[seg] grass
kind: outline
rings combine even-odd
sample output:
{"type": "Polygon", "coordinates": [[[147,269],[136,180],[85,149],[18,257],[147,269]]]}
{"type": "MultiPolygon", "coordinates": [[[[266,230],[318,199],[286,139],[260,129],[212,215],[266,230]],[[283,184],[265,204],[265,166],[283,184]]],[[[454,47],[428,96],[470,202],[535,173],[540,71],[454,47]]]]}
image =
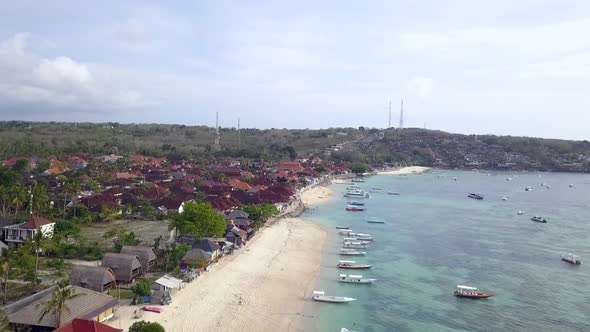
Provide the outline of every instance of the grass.
{"type": "Polygon", "coordinates": [[[109,248],[113,246],[112,239],[104,239],[104,234],[114,229],[124,229],[132,232],[146,244],[152,244],[154,239],[159,236],[163,236],[163,241],[167,241],[170,233],[168,230],[168,220],[153,221],[125,220],[121,220],[111,223],[96,223],[89,226],[85,226],[81,227],[81,234],[91,243],[97,242],[102,248],[109,248]]]}

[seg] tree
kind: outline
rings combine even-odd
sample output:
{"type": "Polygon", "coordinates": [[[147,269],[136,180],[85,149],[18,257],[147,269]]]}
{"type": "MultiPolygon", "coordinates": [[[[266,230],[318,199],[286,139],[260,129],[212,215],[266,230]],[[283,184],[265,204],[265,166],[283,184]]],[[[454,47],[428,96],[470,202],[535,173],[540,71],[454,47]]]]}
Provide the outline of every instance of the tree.
{"type": "Polygon", "coordinates": [[[32,283],[35,290],[39,282],[38,277],[38,271],[39,255],[42,251],[45,245],[46,239],[43,233],[39,227],[36,232],[31,242],[30,241],[31,249],[34,251],[35,259],[34,277],[32,283]]]}
{"type": "Polygon", "coordinates": [[[7,301],[8,281],[9,274],[12,269],[15,262],[16,258],[15,252],[4,248],[0,253],[0,272],[2,276],[2,287],[1,287],[3,295],[2,300],[5,305],[7,301]]]}
{"type": "Polygon", "coordinates": [[[226,223],[224,217],[219,214],[207,203],[203,203],[187,202],[182,213],[177,215],[170,224],[170,229],[176,229],[177,234],[194,234],[198,239],[210,236],[221,237],[224,235],[226,228],[226,223]]]}
{"type": "Polygon", "coordinates": [[[34,214],[39,215],[46,214],[50,207],[50,198],[45,186],[41,185],[35,185],[33,188],[33,199],[32,201],[33,205],[32,210],[34,214]]]}
{"type": "Polygon", "coordinates": [[[119,212],[121,211],[117,208],[113,208],[105,206],[103,206],[99,215],[100,218],[105,221],[110,222],[111,222],[118,219],[120,215],[119,212]]]}
{"type": "Polygon", "coordinates": [[[0,332],[11,332],[10,328],[9,330],[9,325],[8,316],[5,310],[1,309],[3,310],[0,310],[0,332]]]}
{"type": "Polygon", "coordinates": [[[165,332],[165,330],[161,325],[156,322],[153,322],[139,321],[132,324],[129,329],[129,332],[165,332]]]}
{"type": "Polygon", "coordinates": [[[151,294],[151,289],[149,281],[145,279],[144,279],[139,282],[136,283],[131,289],[134,294],[134,298],[132,304],[134,304],[138,303],[138,300],[142,303],[141,299],[144,297],[152,295],[151,294]]]}
{"type": "Polygon", "coordinates": [[[65,220],[63,221],[57,222],[55,225],[55,235],[60,235],[66,238],[70,238],[77,237],[80,235],[81,230],[79,225],[72,221],[65,220]]]}
{"type": "Polygon", "coordinates": [[[23,187],[20,183],[12,188],[11,194],[12,198],[12,202],[14,209],[14,215],[15,217],[18,213],[20,209],[25,203],[27,199],[27,191],[24,186],[23,187]]]}
{"type": "Polygon", "coordinates": [[[76,217],[76,213],[77,197],[78,193],[81,189],[81,185],[77,179],[70,178],[65,182],[64,187],[64,195],[70,195],[71,197],[71,201],[73,205],[73,211],[74,209],[73,215],[74,219],[76,217]]]}
{"type": "Polygon", "coordinates": [[[69,312],[70,308],[66,305],[67,301],[79,295],[80,294],[76,294],[74,288],[69,285],[67,280],[63,280],[57,285],[56,285],[50,300],[45,302],[42,310],[41,315],[38,320],[39,323],[46,315],[50,314],[54,314],[57,322],[58,323],[58,327],[62,325],[62,317],[63,313],[69,312]]]}
{"type": "MultiPolygon", "coordinates": [[[[119,229],[117,233],[114,236],[114,241],[113,239],[114,247],[115,251],[120,251],[123,246],[135,246],[140,245],[142,241],[138,238],[134,232],[129,232],[123,229],[119,229]]],[[[107,234],[104,235],[107,236],[107,234]]],[[[110,237],[105,238],[111,238],[110,237]]]]}
{"type": "Polygon", "coordinates": [[[22,174],[27,168],[29,165],[29,161],[24,159],[18,159],[13,167],[13,169],[14,171],[22,174]]]}
{"type": "Polygon", "coordinates": [[[11,193],[7,186],[0,185],[0,201],[2,205],[2,216],[6,218],[6,211],[7,207],[10,203],[11,197],[11,193]]]}
{"type": "Polygon", "coordinates": [[[366,173],[369,169],[368,165],[364,163],[360,163],[356,162],[358,163],[353,163],[351,167],[351,170],[353,173],[360,174],[366,173]]]}

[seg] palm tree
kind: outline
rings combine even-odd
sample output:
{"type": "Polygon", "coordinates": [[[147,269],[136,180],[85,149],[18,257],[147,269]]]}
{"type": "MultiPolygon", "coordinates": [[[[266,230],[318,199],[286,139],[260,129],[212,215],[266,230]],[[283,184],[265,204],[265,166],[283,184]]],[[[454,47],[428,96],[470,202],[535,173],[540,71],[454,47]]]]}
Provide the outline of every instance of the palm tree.
{"type": "Polygon", "coordinates": [[[3,297],[2,299],[4,305],[7,301],[8,277],[16,258],[14,251],[10,251],[4,247],[0,254],[0,272],[2,275],[2,286],[3,297]]]}
{"type": "Polygon", "coordinates": [[[33,284],[33,286],[34,290],[37,286],[38,282],[38,277],[37,279],[38,273],[39,253],[43,250],[46,242],[46,238],[45,238],[43,233],[40,228],[38,228],[35,234],[31,243],[31,247],[35,254],[35,266],[33,284]]]}
{"type": "MultiPolygon", "coordinates": [[[[41,315],[38,320],[39,323],[46,315],[50,314],[54,314],[57,324],[56,328],[62,326],[62,317],[63,313],[71,311],[70,310],[67,305],[67,301],[71,299],[80,295],[75,293],[75,289],[69,285],[67,281],[64,280],[54,287],[55,289],[52,296],[50,300],[44,303],[44,306],[41,315]]],[[[38,304],[38,306],[42,304],[38,304]]]]}
{"type": "Polygon", "coordinates": [[[2,203],[2,216],[5,217],[6,217],[6,212],[7,204],[9,203],[11,196],[10,190],[6,187],[4,186],[0,186],[0,200],[2,203]]]}
{"type": "Polygon", "coordinates": [[[33,207],[32,211],[38,215],[41,215],[49,209],[49,204],[50,198],[44,185],[36,185],[33,189],[33,196],[34,198],[32,202],[33,203],[33,207]]]}
{"type": "Polygon", "coordinates": [[[12,203],[14,207],[14,215],[15,217],[18,213],[20,209],[25,203],[27,199],[28,194],[26,189],[25,188],[25,187],[20,184],[15,186],[12,189],[12,203]]]}

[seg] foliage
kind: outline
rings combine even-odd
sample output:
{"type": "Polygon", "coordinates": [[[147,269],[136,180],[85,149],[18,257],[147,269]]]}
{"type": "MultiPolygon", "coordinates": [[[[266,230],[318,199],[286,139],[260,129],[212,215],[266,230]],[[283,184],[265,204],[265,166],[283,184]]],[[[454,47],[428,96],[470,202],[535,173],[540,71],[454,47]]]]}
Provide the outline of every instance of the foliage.
{"type": "Polygon", "coordinates": [[[351,169],[352,172],[357,174],[361,174],[365,173],[369,170],[369,166],[366,164],[357,162],[352,164],[351,169]]]}
{"type": "Polygon", "coordinates": [[[56,223],[55,226],[55,234],[57,235],[61,235],[65,237],[76,237],[80,235],[80,230],[81,232],[80,226],[73,221],[64,220],[66,221],[61,221],[56,223]]]}
{"type": "Polygon", "coordinates": [[[185,254],[193,248],[188,244],[182,244],[177,246],[174,244],[167,244],[166,247],[166,257],[167,255],[166,271],[172,270],[179,266],[180,261],[185,254]]]}
{"type": "Polygon", "coordinates": [[[11,332],[10,328],[9,330],[9,325],[8,316],[5,310],[4,309],[0,309],[0,332],[11,332]]]}
{"type": "Polygon", "coordinates": [[[111,222],[116,220],[120,218],[120,209],[118,208],[113,208],[105,206],[103,206],[99,215],[100,219],[104,221],[111,222]]]}
{"type": "Polygon", "coordinates": [[[19,175],[11,169],[4,166],[0,166],[0,186],[5,186],[3,187],[9,188],[15,184],[16,184],[19,179],[19,175]]]}
{"type": "Polygon", "coordinates": [[[226,225],[224,217],[219,214],[207,203],[186,202],[183,212],[174,217],[170,224],[170,229],[176,229],[178,234],[190,234],[195,235],[198,239],[210,236],[221,237],[225,234],[226,225]]]}
{"type": "Polygon", "coordinates": [[[65,312],[69,312],[71,309],[66,305],[67,301],[79,295],[80,294],[76,294],[74,288],[69,285],[67,279],[57,284],[50,300],[44,303],[42,310],[41,315],[38,320],[40,322],[46,315],[50,314],[54,314],[59,326],[63,325],[62,324],[62,317],[65,312]]]}
{"type": "Polygon", "coordinates": [[[129,329],[129,332],[165,332],[165,330],[161,325],[156,322],[139,321],[132,324],[129,329]]]}
{"type": "Polygon", "coordinates": [[[2,279],[1,289],[2,293],[2,303],[6,304],[7,296],[8,288],[7,290],[8,285],[8,281],[9,275],[15,264],[17,259],[16,252],[12,250],[10,250],[3,248],[0,253],[0,272],[2,279]]]}
{"type": "Polygon", "coordinates": [[[113,238],[114,249],[117,253],[121,250],[123,246],[135,246],[140,245],[142,241],[136,235],[133,231],[128,231],[124,228],[117,228],[105,233],[103,236],[106,239],[113,238]]]}
{"type": "Polygon", "coordinates": [[[131,289],[134,294],[139,297],[151,296],[151,290],[149,281],[148,281],[144,279],[135,284],[131,289]]]}
{"type": "Polygon", "coordinates": [[[245,206],[241,209],[249,215],[249,218],[255,221],[265,221],[269,218],[278,215],[279,211],[274,205],[265,203],[266,204],[250,205],[245,206]]]}

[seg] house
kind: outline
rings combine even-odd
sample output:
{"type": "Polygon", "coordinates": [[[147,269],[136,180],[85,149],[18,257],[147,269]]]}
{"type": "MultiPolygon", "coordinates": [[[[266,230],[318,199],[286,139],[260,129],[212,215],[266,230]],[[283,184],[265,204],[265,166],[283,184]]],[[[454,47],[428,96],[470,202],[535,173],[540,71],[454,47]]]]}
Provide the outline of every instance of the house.
{"type": "Polygon", "coordinates": [[[124,330],[120,329],[114,328],[105,324],[92,320],[78,319],[74,319],[69,323],[53,331],[56,332],[121,332],[124,330]]]}
{"type": "Polygon", "coordinates": [[[126,284],[133,283],[134,279],[142,275],[143,273],[142,267],[141,263],[136,255],[121,254],[113,253],[107,253],[103,258],[102,262],[102,266],[110,268],[114,272],[117,283],[122,283],[126,284]]]}
{"type": "Polygon", "coordinates": [[[66,159],[70,164],[71,168],[76,169],[82,169],[87,167],[88,166],[88,162],[82,158],[78,156],[68,156],[70,157],[66,157],[66,159]]]}
{"type": "Polygon", "coordinates": [[[156,255],[151,247],[141,246],[124,246],[121,251],[121,254],[133,255],[137,256],[142,266],[143,273],[151,272],[155,266],[156,262],[156,255]]]}
{"type": "Polygon", "coordinates": [[[188,266],[197,267],[206,269],[207,266],[211,263],[212,259],[211,255],[205,251],[198,248],[194,248],[189,251],[182,257],[180,265],[184,268],[188,266]]]}
{"type": "Polygon", "coordinates": [[[235,178],[233,178],[229,180],[228,183],[232,188],[234,190],[241,190],[245,191],[252,190],[252,186],[251,186],[247,183],[235,178]]]}
{"type": "Polygon", "coordinates": [[[229,224],[225,238],[230,242],[234,244],[237,247],[241,246],[245,244],[247,240],[247,232],[236,227],[232,224],[229,224]]]}
{"type": "Polygon", "coordinates": [[[108,291],[116,286],[116,279],[115,274],[112,269],[104,266],[73,265],[70,277],[70,282],[72,285],[81,287],[104,293],[108,291]]]}
{"type": "Polygon", "coordinates": [[[2,217],[0,217],[0,247],[3,247],[3,245],[7,247],[5,242],[5,228],[3,227],[9,226],[13,224],[13,221],[2,217]]]}
{"type": "Polygon", "coordinates": [[[225,238],[220,238],[210,237],[208,238],[204,238],[218,245],[220,248],[221,255],[232,254],[236,247],[234,243],[229,241],[225,238]]]}
{"type": "Polygon", "coordinates": [[[30,216],[27,222],[19,224],[4,226],[4,242],[11,247],[16,247],[34,238],[36,232],[41,231],[45,237],[51,238],[54,233],[55,222],[49,220],[45,218],[36,216],[30,216]]]}
{"type": "Polygon", "coordinates": [[[218,245],[214,242],[207,239],[201,239],[200,241],[193,243],[192,247],[200,249],[206,252],[211,256],[211,260],[213,261],[217,260],[220,256],[221,254],[220,246],[218,245]]]}
{"type": "Polygon", "coordinates": [[[28,330],[33,331],[46,332],[53,331],[75,319],[85,319],[100,322],[102,322],[114,316],[114,308],[118,302],[112,297],[102,293],[76,286],[69,286],[75,296],[66,300],[64,306],[68,309],[63,311],[59,323],[55,314],[47,314],[43,316],[43,312],[47,303],[52,301],[57,286],[53,286],[49,288],[22,299],[3,308],[8,317],[9,329],[15,331],[24,331],[28,330]]]}
{"type": "Polygon", "coordinates": [[[299,162],[290,162],[286,161],[279,165],[277,168],[279,171],[283,171],[293,173],[303,172],[304,168],[299,162]]]}
{"type": "Polygon", "coordinates": [[[249,214],[242,210],[234,210],[226,216],[226,220],[243,219],[247,219],[249,218],[249,214]]]}
{"type": "Polygon", "coordinates": [[[154,282],[151,287],[152,290],[159,291],[171,291],[180,289],[183,283],[183,281],[166,274],[160,278],[155,281],[154,282]]]}
{"type": "Polygon", "coordinates": [[[33,169],[37,166],[36,162],[33,158],[29,157],[15,157],[10,159],[3,162],[3,166],[10,167],[14,167],[18,161],[24,160],[28,163],[27,165],[28,169],[33,169]]]}

